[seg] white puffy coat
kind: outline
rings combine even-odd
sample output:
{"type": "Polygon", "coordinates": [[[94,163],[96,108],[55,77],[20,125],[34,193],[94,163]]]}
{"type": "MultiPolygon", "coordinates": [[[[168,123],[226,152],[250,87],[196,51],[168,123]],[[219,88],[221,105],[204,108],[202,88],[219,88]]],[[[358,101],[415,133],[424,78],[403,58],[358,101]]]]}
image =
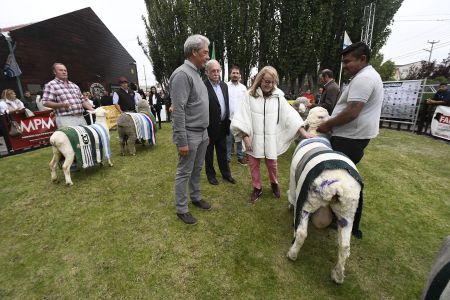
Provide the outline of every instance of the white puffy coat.
{"type": "Polygon", "coordinates": [[[230,127],[236,141],[241,141],[244,135],[248,135],[252,142],[253,151],[247,151],[244,145],[244,151],[248,154],[256,158],[261,158],[276,159],[288,149],[292,141],[297,137],[299,128],[303,125],[303,121],[293,107],[292,108],[284,97],[284,93],[276,87],[271,96],[266,99],[263,96],[262,91],[259,87],[256,92],[258,97],[253,97],[247,93],[233,119],[230,127]]]}

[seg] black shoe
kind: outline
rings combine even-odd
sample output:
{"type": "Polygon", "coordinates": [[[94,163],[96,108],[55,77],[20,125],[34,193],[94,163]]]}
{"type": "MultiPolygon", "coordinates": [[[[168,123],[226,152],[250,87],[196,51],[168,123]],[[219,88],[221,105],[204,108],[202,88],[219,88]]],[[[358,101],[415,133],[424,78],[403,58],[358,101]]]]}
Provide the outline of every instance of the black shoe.
{"type": "Polygon", "coordinates": [[[192,201],[192,204],[196,206],[201,209],[206,210],[211,210],[211,205],[205,201],[204,200],[201,200],[197,201],[192,201]]]}
{"type": "Polygon", "coordinates": [[[196,201],[194,202],[193,200],[192,204],[204,210],[209,210],[211,209],[211,205],[205,201],[203,200],[198,200],[200,201],[196,201]]]}
{"type": "Polygon", "coordinates": [[[182,213],[177,213],[177,215],[185,224],[194,225],[197,223],[197,220],[192,216],[190,212],[186,212],[188,213],[180,214],[182,213]]]}
{"type": "Polygon", "coordinates": [[[362,239],[363,235],[362,231],[358,229],[354,230],[352,230],[352,234],[355,238],[360,239],[362,239]]]}
{"type": "Polygon", "coordinates": [[[239,159],[237,160],[239,164],[243,166],[247,166],[247,160],[244,158],[239,159]]]}
{"type": "Polygon", "coordinates": [[[219,184],[218,180],[214,177],[215,178],[208,178],[208,182],[213,185],[217,185],[219,184]]]}
{"type": "Polygon", "coordinates": [[[224,180],[229,182],[233,184],[236,184],[236,180],[231,176],[227,176],[229,177],[223,177],[224,180]]]}

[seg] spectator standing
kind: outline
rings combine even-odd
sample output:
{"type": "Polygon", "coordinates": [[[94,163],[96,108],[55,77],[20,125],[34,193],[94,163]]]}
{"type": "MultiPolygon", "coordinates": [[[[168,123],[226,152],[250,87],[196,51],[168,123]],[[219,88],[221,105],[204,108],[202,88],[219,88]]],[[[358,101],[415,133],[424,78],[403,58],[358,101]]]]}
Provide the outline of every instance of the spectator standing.
{"type": "Polygon", "coordinates": [[[340,90],[334,79],[332,71],[328,69],[324,69],[321,73],[319,77],[320,82],[324,85],[324,90],[320,98],[319,102],[312,107],[319,106],[324,108],[328,110],[329,115],[331,115],[335,106],[340,95],[340,90]]]}
{"type": "Polygon", "coordinates": [[[173,123],[173,141],[177,148],[179,156],[175,181],[175,199],[177,215],[185,224],[197,224],[196,220],[189,211],[188,204],[187,185],[189,184],[191,203],[203,210],[210,210],[212,206],[201,198],[200,181],[201,170],[205,157],[206,149],[208,145],[208,137],[207,128],[209,124],[209,108],[208,91],[198,71],[204,68],[209,58],[209,40],[201,35],[194,35],[187,38],[184,45],[184,54],[186,59],[183,64],[174,71],[169,80],[169,86],[173,109],[172,117],[173,123]]]}
{"type": "Polygon", "coordinates": [[[216,152],[216,156],[220,171],[224,180],[234,184],[236,183],[235,179],[231,176],[231,172],[227,160],[227,146],[226,141],[230,131],[228,86],[220,80],[221,67],[217,60],[212,59],[206,65],[206,74],[208,78],[204,82],[208,90],[209,104],[209,125],[207,129],[209,138],[209,142],[206,153],[205,160],[205,169],[208,181],[211,185],[218,185],[219,183],[216,178],[216,173],[214,167],[214,148],[216,152]]]}
{"type": "Polygon", "coordinates": [[[157,117],[158,124],[158,128],[161,129],[161,113],[163,102],[161,96],[158,94],[155,86],[152,86],[150,89],[149,100],[151,107],[153,107],[153,108],[155,112],[155,117],[157,117]]]}
{"type": "Polygon", "coordinates": [[[426,103],[429,105],[439,105],[450,106],[450,91],[448,91],[448,86],[446,82],[441,82],[443,83],[440,83],[438,91],[435,93],[431,99],[427,99],[426,103]]]}
{"type": "MultiPolygon", "coordinates": [[[[340,97],[333,111],[330,119],[320,125],[317,131],[324,133],[332,131],[331,144],[334,150],[342,152],[352,160],[355,165],[363,158],[364,151],[371,139],[376,137],[379,132],[379,123],[383,99],[383,84],[380,76],[374,68],[369,64],[371,53],[370,49],[364,42],[358,42],[349,46],[342,51],[342,56],[343,70],[352,77],[351,81],[340,97]]],[[[352,233],[356,237],[362,239],[362,232],[359,227],[362,214],[363,204],[361,197],[355,216],[352,233]]]]}
{"type": "Polygon", "coordinates": [[[314,95],[312,94],[310,89],[307,89],[306,92],[303,93],[302,97],[304,97],[308,99],[310,103],[310,104],[314,104],[314,95]]]}
{"type": "MultiPolygon", "coordinates": [[[[230,72],[230,82],[228,82],[229,102],[230,120],[232,120],[236,111],[239,109],[241,101],[245,98],[245,95],[248,89],[240,82],[241,78],[240,69],[238,66],[232,65],[230,72]]],[[[234,144],[236,145],[236,151],[237,159],[238,163],[245,166],[247,165],[247,161],[244,156],[242,148],[242,142],[235,142],[233,134],[227,134],[227,161],[230,162],[232,149],[234,144]]]]}
{"type": "Polygon", "coordinates": [[[281,195],[278,180],[277,157],[287,151],[292,141],[300,134],[305,137],[312,137],[302,127],[304,123],[300,116],[284,97],[284,93],[277,88],[278,80],[278,73],[272,66],[266,66],[258,73],[252,86],[246,95],[234,117],[231,124],[231,129],[237,141],[243,140],[246,153],[248,154],[253,190],[250,196],[250,202],[255,203],[262,193],[262,189],[260,171],[260,160],[264,159],[268,170],[271,187],[274,197],[278,199],[281,195]]]}

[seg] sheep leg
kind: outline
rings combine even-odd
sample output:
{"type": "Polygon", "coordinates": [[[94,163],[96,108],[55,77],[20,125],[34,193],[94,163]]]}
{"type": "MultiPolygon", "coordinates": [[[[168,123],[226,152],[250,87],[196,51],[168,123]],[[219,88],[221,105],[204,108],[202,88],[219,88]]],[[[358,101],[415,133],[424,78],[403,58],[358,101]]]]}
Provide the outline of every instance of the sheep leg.
{"type": "Polygon", "coordinates": [[[64,163],[62,167],[65,177],[66,185],[73,185],[70,174],[70,168],[74,160],[75,155],[72,151],[72,153],[68,153],[66,154],[64,163]]]}
{"type": "Polygon", "coordinates": [[[49,164],[51,172],[51,180],[56,183],[58,182],[56,169],[57,167],[57,165],[61,157],[61,154],[56,147],[52,146],[53,154],[52,160],[51,160],[49,164]]]}
{"type": "Polygon", "coordinates": [[[113,164],[110,158],[108,158],[108,163],[111,168],[113,165],[113,164]]]}
{"type": "Polygon", "coordinates": [[[136,154],[135,141],[136,143],[136,134],[134,131],[134,134],[130,134],[128,137],[128,150],[131,155],[135,156],[136,154]]]}
{"type": "Polygon", "coordinates": [[[331,277],[333,281],[339,284],[343,283],[345,277],[344,273],[345,269],[345,264],[347,259],[350,255],[350,246],[351,232],[353,224],[353,220],[350,220],[343,228],[339,223],[338,230],[338,244],[339,250],[338,257],[338,261],[335,267],[331,272],[331,277]]]}
{"type": "Polygon", "coordinates": [[[125,146],[126,140],[125,136],[120,136],[120,152],[121,156],[124,156],[125,154],[125,146]]]}
{"type": "Polygon", "coordinates": [[[299,252],[307,236],[308,223],[309,219],[309,213],[305,212],[302,212],[302,215],[300,220],[300,224],[297,229],[295,235],[295,240],[293,244],[289,250],[287,254],[287,256],[290,260],[295,261],[297,258],[299,252]]]}

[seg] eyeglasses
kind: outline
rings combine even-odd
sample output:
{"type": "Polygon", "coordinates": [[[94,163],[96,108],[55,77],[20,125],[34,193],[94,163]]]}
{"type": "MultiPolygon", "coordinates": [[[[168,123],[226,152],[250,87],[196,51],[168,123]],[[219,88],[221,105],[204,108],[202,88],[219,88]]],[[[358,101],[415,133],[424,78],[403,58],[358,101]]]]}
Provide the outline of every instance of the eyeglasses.
{"type": "Polygon", "coordinates": [[[262,82],[267,85],[271,85],[275,84],[275,81],[270,80],[262,79],[262,82]]]}

